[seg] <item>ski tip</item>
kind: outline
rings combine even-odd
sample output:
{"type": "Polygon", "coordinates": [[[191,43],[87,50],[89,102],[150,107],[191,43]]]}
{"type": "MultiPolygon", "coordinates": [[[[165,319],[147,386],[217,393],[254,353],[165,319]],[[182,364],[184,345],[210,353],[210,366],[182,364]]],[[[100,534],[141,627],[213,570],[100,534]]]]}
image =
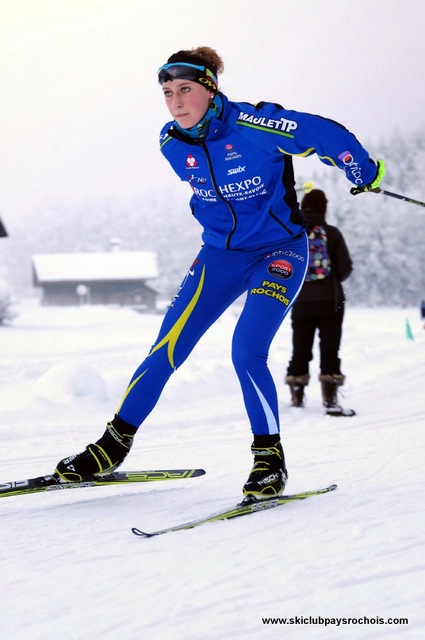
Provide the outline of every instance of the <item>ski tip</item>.
{"type": "Polygon", "coordinates": [[[139,537],[148,538],[152,537],[152,534],[142,531],[140,529],[133,527],[131,530],[135,535],[139,537]]]}

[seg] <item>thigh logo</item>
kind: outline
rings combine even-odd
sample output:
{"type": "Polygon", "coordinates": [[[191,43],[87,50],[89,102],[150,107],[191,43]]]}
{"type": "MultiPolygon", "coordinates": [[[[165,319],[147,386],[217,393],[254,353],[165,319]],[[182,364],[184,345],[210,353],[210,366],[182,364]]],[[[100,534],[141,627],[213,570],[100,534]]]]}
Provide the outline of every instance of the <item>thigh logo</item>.
{"type": "Polygon", "coordinates": [[[174,297],[169,306],[170,308],[173,307],[176,301],[179,297],[180,293],[184,287],[189,277],[193,277],[195,274],[195,268],[198,263],[199,263],[199,259],[197,257],[193,263],[190,268],[187,272],[177,292],[174,297]]]}
{"type": "Polygon", "coordinates": [[[285,305],[288,306],[291,301],[284,295],[287,291],[286,287],[275,282],[271,281],[263,280],[261,287],[252,288],[249,293],[252,295],[264,295],[268,297],[273,298],[278,300],[285,305]]]}
{"type": "Polygon", "coordinates": [[[268,267],[268,271],[271,275],[281,279],[289,279],[293,274],[293,268],[291,263],[287,261],[282,259],[277,259],[279,260],[274,260],[270,263],[268,267]]]}

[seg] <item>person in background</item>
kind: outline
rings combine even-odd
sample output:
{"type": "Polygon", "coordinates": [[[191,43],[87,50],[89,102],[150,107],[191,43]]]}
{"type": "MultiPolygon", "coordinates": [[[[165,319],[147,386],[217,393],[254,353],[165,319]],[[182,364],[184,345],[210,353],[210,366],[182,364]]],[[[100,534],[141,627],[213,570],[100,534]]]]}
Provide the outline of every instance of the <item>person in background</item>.
{"type": "MultiPolygon", "coordinates": [[[[232,345],[232,359],[240,384],[253,437],[251,448],[255,463],[242,490],[247,499],[264,499],[282,494],[288,476],[281,439],[276,387],[267,363],[270,344],[297,296],[304,280],[308,253],[308,241],[296,195],[292,156],[308,156],[315,153],[327,164],[343,170],[351,183],[366,191],[377,187],[385,172],[382,160],[373,161],[354,135],[341,125],[324,117],[288,110],[273,102],[232,102],[219,90],[218,75],[223,71],[223,61],[216,51],[207,46],[175,52],[159,69],[157,78],[171,117],[160,133],[160,149],[180,179],[191,187],[190,211],[203,228],[201,249],[191,264],[175,297],[165,315],[158,336],[149,352],[130,380],[121,403],[101,438],[78,454],[67,457],[58,463],[54,474],[58,481],[77,481],[116,468],[127,456],[140,427],[157,403],[170,376],[186,359],[201,337],[232,303],[245,293],[245,303],[236,325],[232,345]]],[[[277,75],[276,86],[283,91],[286,82],[277,75]]]]}
{"type": "Polygon", "coordinates": [[[4,225],[0,217],[0,238],[4,237],[8,237],[8,234],[4,225]]]}
{"type": "Polygon", "coordinates": [[[352,271],[352,261],[343,236],[337,227],[330,225],[326,222],[327,200],[325,193],[319,189],[314,189],[304,195],[301,204],[301,210],[306,220],[309,245],[309,263],[305,281],[298,297],[292,309],[292,341],[293,349],[285,380],[290,388],[293,407],[304,407],[305,399],[305,388],[310,381],[309,364],[313,358],[313,349],[316,332],[318,332],[320,356],[320,372],[319,379],[321,383],[323,402],[327,414],[334,416],[352,416],[356,413],[350,409],[343,409],[338,401],[338,389],[344,382],[345,377],[341,372],[341,362],[339,357],[345,304],[345,295],[341,283],[349,277],[352,271]]]}

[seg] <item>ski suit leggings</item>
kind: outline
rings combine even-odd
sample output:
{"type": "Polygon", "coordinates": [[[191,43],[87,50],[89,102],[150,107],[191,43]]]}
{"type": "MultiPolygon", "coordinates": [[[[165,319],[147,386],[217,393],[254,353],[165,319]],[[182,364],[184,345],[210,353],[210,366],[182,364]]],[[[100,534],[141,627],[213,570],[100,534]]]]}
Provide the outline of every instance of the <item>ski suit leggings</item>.
{"type": "Polygon", "coordinates": [[[272,250],[230,251],[204,245],[185,277],[163,320],[158,336],[149,353],[133,375],[117,413],[126,422],[137,427],[142,423],[155,406],[166,383],[171,375],[185,360],[204,333],[237,298],[247,291],[246,301],[235,328],[232,344],[232,361],[239,379],[253,435],[279,434],[278,400],[275,385],[267,365],[268,352],[271,342],[299,292],[305,276],[308,252],[307,236],[303,234],[272,250]]]}

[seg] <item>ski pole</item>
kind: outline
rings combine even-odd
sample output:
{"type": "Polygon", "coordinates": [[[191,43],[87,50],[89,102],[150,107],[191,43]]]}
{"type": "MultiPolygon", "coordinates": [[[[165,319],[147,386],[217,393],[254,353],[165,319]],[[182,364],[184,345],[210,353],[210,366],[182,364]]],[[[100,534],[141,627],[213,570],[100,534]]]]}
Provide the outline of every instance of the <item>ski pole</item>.
{"type": "Polygon", "coordinates": [[[425,207],[425,202],[423,202],[398,194],[393,193],[385,190],[383,190],[378,187],[376,190],[377,193],[382,193],[382,194],[402,200],[419,206],[425,207]]]}
{"type": "MultiPolygon", "coordinates": [[[[387,191],[377,187],[376,189],[372,189],[371,192],[378,193],[411,203],[420,206],[425,207],[425,202],[423,202],[410,198],[406,196],[387,191]]],[[[357,188],[353,187],[350,191],[351,195],[356,195],[363,192],[362,188],[357,188]]]]}

